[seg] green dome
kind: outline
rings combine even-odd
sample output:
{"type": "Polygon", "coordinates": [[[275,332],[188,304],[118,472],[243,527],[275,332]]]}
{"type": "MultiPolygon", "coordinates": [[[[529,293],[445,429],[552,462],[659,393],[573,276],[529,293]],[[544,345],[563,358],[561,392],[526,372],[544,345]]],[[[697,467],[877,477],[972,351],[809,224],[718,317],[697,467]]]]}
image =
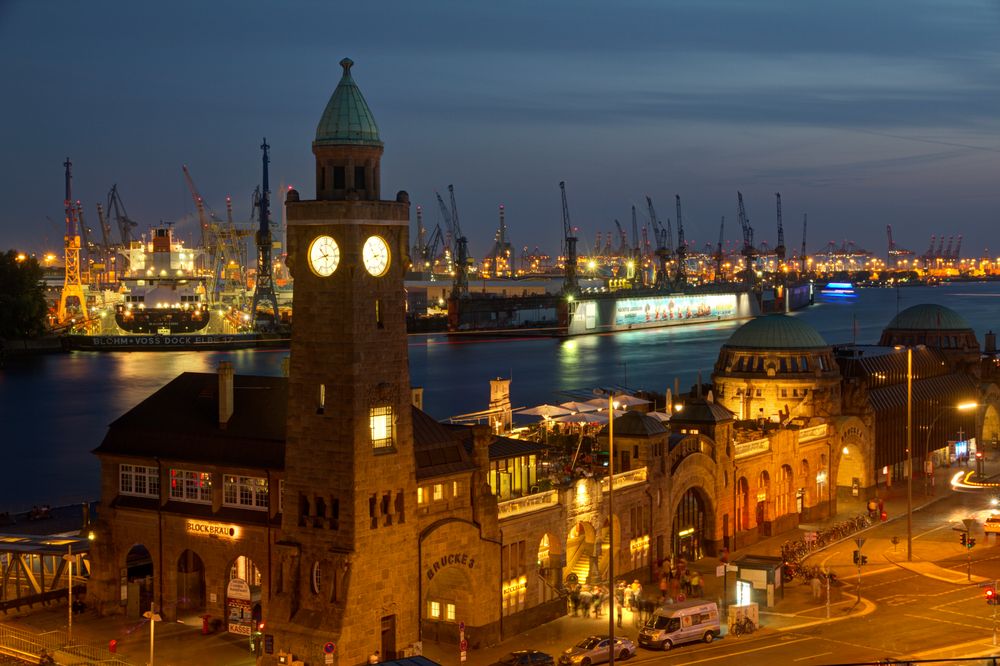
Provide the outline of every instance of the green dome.
{"type": "Polygon", "coordinates": [[[920,304],[906,309],[899,313],[888,325],[886,329],[907,330],[933,330],[964,331],[971,330],[971,326],[956,312],[944,306],[931,304],[920,304]]]}
{"type": "Polygon", "coordinates": [[[804,349],[821,348],[829,346],[819,333],[809,325],[796,318],[780,314],[773,314],[755,318],[742,326],[730,337],[724,346],[748,349],[804,349]]]}
{"type": "Polygon", "coordinates": [[[377,125],[371,112],[360,90],[350,74],[350,70],[354,63],[347,57],[339,62],[343,69],[343,75],[330,99],[318,124],[314,145],[361,145],[382,146],[377,125]]]}

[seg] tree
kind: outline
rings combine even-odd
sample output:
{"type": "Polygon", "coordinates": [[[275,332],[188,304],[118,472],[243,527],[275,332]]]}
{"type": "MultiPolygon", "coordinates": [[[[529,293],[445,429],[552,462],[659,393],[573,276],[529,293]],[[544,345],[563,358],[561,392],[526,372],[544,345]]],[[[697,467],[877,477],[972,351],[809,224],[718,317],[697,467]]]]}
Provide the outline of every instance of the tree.
{"type": "Polygon", "coordinates": [[[47,309],[42,282],[43,272],[35,258],[22,255],[12,250],[0,255],[0,339],[20,339],[40,336],[44,333],[47,309]]]}

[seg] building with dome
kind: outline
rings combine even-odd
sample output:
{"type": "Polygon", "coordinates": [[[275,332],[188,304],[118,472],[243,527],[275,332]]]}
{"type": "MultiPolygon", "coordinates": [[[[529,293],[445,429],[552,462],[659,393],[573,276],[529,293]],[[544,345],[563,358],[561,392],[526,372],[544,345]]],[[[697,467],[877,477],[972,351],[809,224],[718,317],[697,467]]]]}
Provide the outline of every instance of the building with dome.
{"type": "Polygon", "coordinates": [[[894,317],[883,331],[878,344],[887,347],[915,347],[920,345],[940,351],[948,360],[950,364],[960,368],[962,372],[978,374],[981,356],[979,342],[973,330],[963,317],[950,308],[935,304],[918,304],[902,311],[894,317]]]}

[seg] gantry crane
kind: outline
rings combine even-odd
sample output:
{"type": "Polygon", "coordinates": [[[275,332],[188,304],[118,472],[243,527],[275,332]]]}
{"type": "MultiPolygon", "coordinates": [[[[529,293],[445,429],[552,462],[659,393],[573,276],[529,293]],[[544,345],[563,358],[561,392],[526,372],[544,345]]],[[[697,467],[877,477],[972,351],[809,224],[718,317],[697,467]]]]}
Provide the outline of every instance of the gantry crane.
{"type": "Polygon", "coordinates": [[[572,296],[578,293],[577,269],[577,238],[574,234],[571,222],[565,185],[565,181],[560,181],[559,185],[561,193],[562,213],[563,233],[565,253],[563,294],[572,296]]]}
{"type": "Polygon", "coordinates": [[[453,185],[449,184],[448,188],[450,197],[451,211],[451,224],[455,247],[454,255],[456,260],[455,278],[453,283],[452,296],[462,298],[468,297],[468,274],[469,262],[467,238],[461,232],[453,185]]]}
{"type": "Polygon", "coordinates": [[[655,256],[657,260],[657,266],[654,281],[654,286],[658,289],[667,289],[669,286],[669,278],[667,273],[669,257],[670,254],[667,247],[671,240],[658,221],[651,197],[647,195],[646,198],[650,218],[654,233],[654,237],[656,242],[655,256]]]}
{"type": "Polygon", "coordinates": [[[682,218],[681,201],[679,194],[675,196],[677,224],[678,242],[676,250],[677,262],[675,288],[682,288],[686,282],[686,245],[682,218]]]}
{"type": "Polygon", "coordinates": [[[270,226],[269,189],[269,177],[268,168],[269,162],[268,145],[265,137],[260,147],[262,151],[262,182],[257,199],[257,208],[259,225],[255,237],[257,252],[257,272],[251,310],[254,328],[258,328],[260,323],[258,309],[260,305],[270,306],[273,318],[271,326],[277,326],[280,320],[273,279],[272,252],[273,243],[270,226]]]}
{"type": "Polygon", "coordinates": [[[780,193],[775,193],[777,205],[777,244],[775,248],[775,252],[777,259],[779,272],[786,256],[786,251],[782,221],[781,197],[780,193]]]}
{"type": "Polygon", "coordinates": [[[745,280],[748,290],[754,289],[755,275],[754,266],[755,258],[757,253],[753,243],[753,229],[749,223],[749,219],[746,214],[743,200],[742,193],[738,191],[738,217],[743,236],[743,247],[741,253],[745,261],[745,280]]]}
{"type": "Polygon", "coordinates": [[[715,254],[716,266],[716,281],[721,281],[723,274],[723,247],[725,223],[725,216],[721,217],[720,227],[718,243],[715,254]]]}
{"type": "Polygon", "coordinates": [[[628,254],[628,244],[627,235],[619,221],[615,218],[614,222],[618,230],[620,241],[620,246],[618,252],[618,257],[625,258],[628,254]]]}

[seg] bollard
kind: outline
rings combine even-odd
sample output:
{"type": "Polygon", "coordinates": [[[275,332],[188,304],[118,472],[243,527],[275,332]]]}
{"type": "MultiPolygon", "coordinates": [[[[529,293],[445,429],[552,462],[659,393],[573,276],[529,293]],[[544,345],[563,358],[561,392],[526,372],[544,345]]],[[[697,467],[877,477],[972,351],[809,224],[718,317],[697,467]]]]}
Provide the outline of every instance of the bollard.
{"type": "Polygon", "coordinates": [[[108,647],[110,653],[115,654],[117,650],[117,640],[112,638],[109,642],[108,647]]]}

